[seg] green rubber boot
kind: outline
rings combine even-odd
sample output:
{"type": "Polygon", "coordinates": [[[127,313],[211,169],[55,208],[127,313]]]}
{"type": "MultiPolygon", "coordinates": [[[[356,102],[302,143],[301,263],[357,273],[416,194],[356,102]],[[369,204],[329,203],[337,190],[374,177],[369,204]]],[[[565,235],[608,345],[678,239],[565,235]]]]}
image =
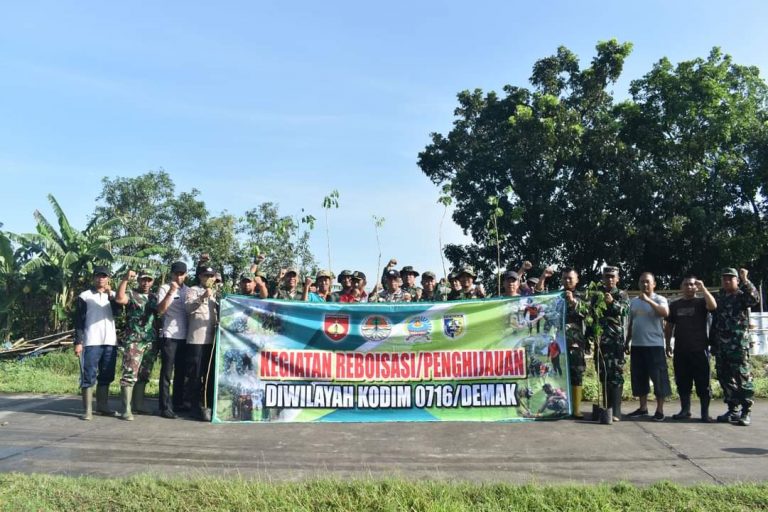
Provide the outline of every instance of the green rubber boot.
{"type": "Polygon", "coordinates": [[[114,417],[118,416],[117,411],[109,409],[108,401],[108,397],[109,385],[98,385],[96,389],[96,413],[100,415],[114,417]]]}
{"type": "Polygon", "coordinates": [[[89,387],[87,388],[81,388],[81,392],[83,407],[83,414],[81,415],[81,419],[89,422],[92,418],[93,387],[89,387]]]}
{"type": "Polygon", "coordinates": [[[123,406],[123,412],[121,416],[122,419],[128,421],[133,421],[134,417],[131,410],[132,400],[133,386],[122,386],[121,389],[121,395],[123,406]]]}
{"type": "Polygon", "coordinates": [[[146,382],[138,382],[133,386],[132,405],[132,411],[137,414],[151,415],[152,411],[146,408],[144,402],[146,382]]]}

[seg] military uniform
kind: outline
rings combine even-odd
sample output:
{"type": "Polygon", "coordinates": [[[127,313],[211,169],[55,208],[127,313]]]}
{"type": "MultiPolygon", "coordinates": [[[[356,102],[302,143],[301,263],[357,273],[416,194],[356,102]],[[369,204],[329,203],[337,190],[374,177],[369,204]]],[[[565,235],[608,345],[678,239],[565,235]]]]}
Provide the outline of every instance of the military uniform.
{"type": "MultiPolygon", "coordinates": [[[[624,378],[623,371],[626,360],[625,355],[625,343],[624,326],[628,305],[627,295],[615,288],[609,291],[603,287],[602,291],[610,293],[613,299],[612,304],[607,304],[602,316],[599,320],[599,324],[602,329],[602,333],[599,343],[596,347],[595,363],[598,376],[604,387],[603,391],[605,402],[609,407],[613,407],[613,415],[619,418],[624,378]]],[[[592,301],[592,308],[596,306],[596,301],[592,301]]]]}
{"type": "Polygon", "coordinates": [[[719,421],[735,420],[736,407],[740,404],[742,408],[742,418],[750,413],[753,402],[754,386],[750,369],[749,356],[750,340],[748,332],[750,307],[759,304],[759,293],[751,282],[745,280],[734,295],[720,290],[715,297],[718,308],[714,311],[710,334],[710,344],[715,354],[715,366],[718,380],[723,390],[724,400],[728,407],[728,413],[718,418],[719,421]]]}
{"type": "Polygon", "coordinates": [[[126,307],[126,325],[123,340],[124,353],[122,374],[120,382],[120,386],[134,386],[139,379],[144,352],[152,347],[157,338],[154,322],[157,316],[158,299],[154,293],[143,294],[133,290],[129,294],[129,301],[126,307]]]}
{"type": "Polygon", "coordinates": [[[292,291],[284,288],[280,288],[277,292],[275,298],[283,300],[296,301],[302,301],[302,294],[297,288],[292,291]]]}
{"type": "Polygon", "coordinates": [[[405,266],[400,270],[400,275],[404,283],[402,287],[403,291],[410,294],[413,301],[415,301],[417,296],[417,286],[409,286],[405,284],[407,281],[406,277],[409,273],[417,277],[421,274],[415,270],[413,266],[405,266]]]}
{"type": "MultiPolygon", "coordinates": [[[[447,297],[447,301],[464,300],[468,300],[482,298],[478,294],[476,287],[472,286],[468,291],[462,290],[451,290],[447,297]]],[[[468,275],[474,279],[476,276],[474,269],[470,266],[465,266],[458,269],[455,273],[456,277],[459,278],[464,274],[468,275]]]]}

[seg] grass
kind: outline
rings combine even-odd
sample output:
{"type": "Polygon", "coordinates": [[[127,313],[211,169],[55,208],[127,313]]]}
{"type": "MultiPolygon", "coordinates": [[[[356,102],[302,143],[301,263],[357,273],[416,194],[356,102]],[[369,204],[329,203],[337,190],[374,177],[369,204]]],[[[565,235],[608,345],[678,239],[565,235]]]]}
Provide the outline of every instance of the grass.
{"type": "Polygon", "coordinates": [[[768,484],[697,485],[688,487],[664,482],[641,488],[627,483],[596,485],[522,485],[394,479],[317,480],[289,483],[274,483],[236,478],[211,477],[187,479],[158,477],[147,475],[111,479],[39,475],[1,474],[0,479],[0,510],[114,510],[147,512],[156,510],[289,511],[496,511],[508,510],[563,511],[589,510],[604,511],[621,510],[646,512],[650,510],[687,511],[727,510],[731,512],[768,509],[768,484]]]}
{"type": "MultiPolygon", "coordinates": [[[[61,352],[53,352],[37,357],[32,357],[21,360],[0,361],[0,392],[60,394],[78,394],[79,369],[78,362],[71,350],[61,352]]],[[[751,360],[752,372],[755,383],[755,396],[762,398],[768,397],[768,356],[753,356],[751,360]]],[[[585,377],[584,394],[585,401],[593,401],[597,399],[597,384],[594,367],[590,359],[585,377]]],[[[147,396],[158,396],[159,358],[154,367],[147,390],[147,396]]],[[[631,400],[629,362],[625,367],[624,400],[631,400]]],[[[112,394],[119,395],[119,378],[122,358],[118,357],[116,379],[110,388],[112,394]]],[[[673,394],[670,400],[677,400],[678,397],[673,375],[671,358],[668,362],[673,394]]],[[[716,398],[722,398],[722,392],[715,378],[713,369],[712,387],[716,398]]]]}

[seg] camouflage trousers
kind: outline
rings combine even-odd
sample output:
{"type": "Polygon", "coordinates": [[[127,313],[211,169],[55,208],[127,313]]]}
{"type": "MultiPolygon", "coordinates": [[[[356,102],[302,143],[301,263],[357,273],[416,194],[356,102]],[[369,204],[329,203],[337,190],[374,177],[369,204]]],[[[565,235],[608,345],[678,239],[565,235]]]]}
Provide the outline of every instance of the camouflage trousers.
{"type": "Polygon", "coordinates": [[[148,382],[158,354],[158,347],[153,343],[140,343],[133,342],[124,344],[124,350],[122,366],[122,375],[120,381],[121,387],[128,386],[133,386],[138,382],[148,382]]]}
{"type": "Polygon", "coordinates": [[[566,324],[566,337],[568,356],[569,372],[572,386],[583,386],[583,376],[586,370],[586,361],[585,356],[586,342],[580,328],[571,324],[566,324]]]}
{"type": "Polygon", "coordinates": [[[715,365],[718,381],[723,391],[724,402],[734,406],[747,404],[752,398],[754,394],[754,385],[750,369],[748,349],[744,349],[730,345],[722,345],[715,356],[715,365]]]}
{"type": "Polygon", "coordinates": [[[607,384],[616,386],[623,385],[624,381],[623,371],[625,362],[624,344],[622,340],[608,337],[604,337],[601,341],[598,352],[595,356],[595,364],[599,380],[607,384]]]}

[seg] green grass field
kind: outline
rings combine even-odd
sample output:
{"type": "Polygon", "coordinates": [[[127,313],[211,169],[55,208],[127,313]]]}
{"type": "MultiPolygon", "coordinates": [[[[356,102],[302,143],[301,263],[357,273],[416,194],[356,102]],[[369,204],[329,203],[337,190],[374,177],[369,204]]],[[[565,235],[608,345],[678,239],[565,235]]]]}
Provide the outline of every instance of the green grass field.
{"type": "MultiPolygon", "coordinates": [[[[0,392],[18,393],[79,394],[78,386],[79,374],[78,360],[70,349],[63,352],[54,352],[38,357],[27,358],[23,360],[0,361],[0,392]]],[[[757,397],[768,398],[768,356],[756,356],[751,359],[752,371],[755,381],[755,392],[757,397]]],[[[586,401],[594,401],[597,396],[597,384],[593,365],[589,360],[584,392],[586,401]]],[[[159,359],[155,365],[147,392],[148,396],[156,396],[158,391],[159,359]]],[[[629,381],[629,363],[625,368],[626,382],[624,388],[624,398],[628,400],[632,399],[629,381]]],[[[113,395],[119,395],[120,358],[118,358],[117,378],[110,388],[113,395]]],[[[678,400],[676,388],[674,384],[671,359],[668,361],[673,390],[672,400],[678,400]]],[[[721,391],[713,373],[712,385],[716,397],[721,397],[721,391]]]]}
{"type": "Polygon", "coordinates": [[[232,478],[169,479],[144,475],[122,479],[6,474],[0,476],[0,510],[17,511],[47,510],[140,511],[144,512],[165,510],[260,511],[522,511],[701,511],[726,510],[730,512],[764,510],[768,507],[768,484],[701,485],[688,487],[666,483],[642,487],[627,484],[550,486],[428,481],[410,481],[398,479],[374,480],[320,480],[295,483],[273,483],[232,478]]]}

